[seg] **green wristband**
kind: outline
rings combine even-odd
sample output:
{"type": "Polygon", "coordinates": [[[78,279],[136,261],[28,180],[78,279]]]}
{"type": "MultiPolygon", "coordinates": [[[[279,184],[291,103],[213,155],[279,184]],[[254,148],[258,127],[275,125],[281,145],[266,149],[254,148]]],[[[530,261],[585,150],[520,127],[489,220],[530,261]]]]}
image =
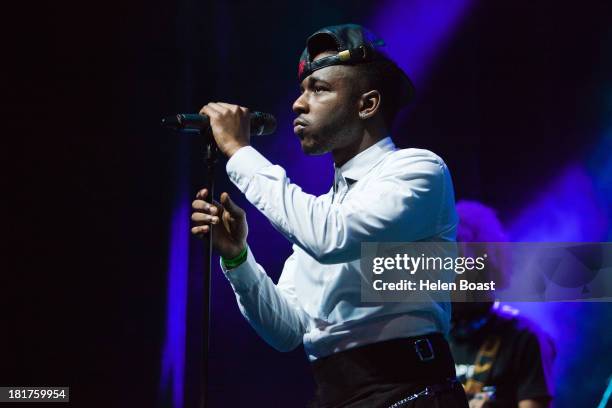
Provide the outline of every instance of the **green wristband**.
{"type": "Polygon", "coordinates": [[[241,251],[239,255],[233,258],[229,259],[226,258],[222,256],[221,257],[223,265],[226,269],[231,269],[235,268],[245,262],[247,258],[248,253],[247,248],[249,247],[245,246],[245,248],[241,251]]]}

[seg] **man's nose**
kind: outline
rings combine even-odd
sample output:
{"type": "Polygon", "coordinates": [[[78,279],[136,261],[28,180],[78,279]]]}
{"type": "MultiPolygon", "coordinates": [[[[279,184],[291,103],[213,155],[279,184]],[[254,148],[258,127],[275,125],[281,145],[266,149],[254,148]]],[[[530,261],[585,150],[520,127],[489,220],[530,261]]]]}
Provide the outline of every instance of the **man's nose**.
{"type": "Polygon", "coordinates": [[[306,113],[308,112],[308,105],[305,97],[305,93],[301,93],[298,97],[294,102],[292,108],[293,112],[297,114],[306,113]]]}

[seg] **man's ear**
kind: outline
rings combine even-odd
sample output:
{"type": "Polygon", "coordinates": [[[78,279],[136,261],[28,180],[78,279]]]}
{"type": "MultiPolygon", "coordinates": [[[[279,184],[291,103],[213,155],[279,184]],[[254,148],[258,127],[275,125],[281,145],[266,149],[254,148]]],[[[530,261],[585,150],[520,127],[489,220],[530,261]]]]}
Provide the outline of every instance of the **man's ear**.
{"type": "Polygon", "coordinates": [[[375,90],[371,90],[362,94],[360,97],[359,110],[359,115],[360,119],[368,119],[372,117],[380,110],[381,106],[381,95],[379,91],[375,90]]]}

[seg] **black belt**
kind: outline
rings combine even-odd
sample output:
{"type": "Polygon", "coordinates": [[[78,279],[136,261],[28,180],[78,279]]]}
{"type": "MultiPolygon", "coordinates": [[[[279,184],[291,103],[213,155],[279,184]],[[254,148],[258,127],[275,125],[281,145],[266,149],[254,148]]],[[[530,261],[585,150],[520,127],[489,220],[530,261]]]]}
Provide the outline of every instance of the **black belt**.
{"type": "Polygon", "coordinates": [[[422,390],[411,394],[395,402],[387,408],[398,408],[403,406],[407,403],[414,400],[431,396],[435,396],[437,394],[447,392],[451,392],[457,389],[461,389],[461,386],[457,379],[447,379],[445,382],[437,384],[430,385],[426,387],[422,390]]]}
{"type": "Polygon", "coordinates": [[[317,389],[316,395],[317,406],[324,407],[340,406],[344,403],[359,399],[370,394],[396,388],[400,385],[409,384],[422,390],[435,384],[445,384],[455,378],[455,368],[448,344],[443,335],[436,333],[430,335],[390,340],[371,344],[336,353],[313,361],[312,367],[317,389]]]}

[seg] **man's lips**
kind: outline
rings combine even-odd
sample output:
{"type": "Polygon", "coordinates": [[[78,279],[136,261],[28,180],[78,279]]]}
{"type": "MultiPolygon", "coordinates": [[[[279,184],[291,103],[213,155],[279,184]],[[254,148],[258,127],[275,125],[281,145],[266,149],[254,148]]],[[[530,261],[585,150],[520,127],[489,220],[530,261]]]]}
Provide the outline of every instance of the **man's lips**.
{"type": "Polygon", "coordinates": [[[308,122],[302,118],[299,117],[295,119],[293,123],[294,125],[295,126],[299,125],[306,126],[308,125],[308,122]]]}
{"type": "Polygon", "coordinates": [[[294,120],[293,125],[294,123],[294,133],[298,135],[300,135],[305,127],[309,125],[308,124],[307,122],[303,120],[298,118],[299,119],[294,120]]]}

